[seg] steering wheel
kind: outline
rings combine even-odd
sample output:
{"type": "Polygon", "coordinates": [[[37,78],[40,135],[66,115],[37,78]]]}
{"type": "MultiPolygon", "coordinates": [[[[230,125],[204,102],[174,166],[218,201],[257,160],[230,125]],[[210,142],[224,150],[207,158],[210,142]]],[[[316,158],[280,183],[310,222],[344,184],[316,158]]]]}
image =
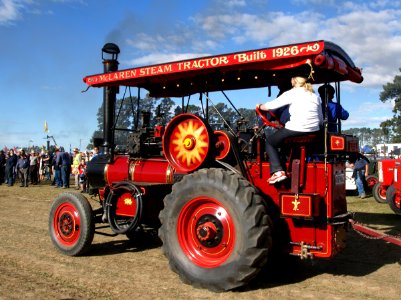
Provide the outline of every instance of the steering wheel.
{"type": "Polygon", "coordinates": [[[281,128],[285,126],[283,124],[279,122],[279,120],[275,114],[272,111],[268,110],[267,113],[268,113],[277,121],[271,121],[267,119],[263,112],[260,108],[260,105],[256,107],[256,112],[258,116],[259,116],[266,126],[270,126],[274,128],[281,128]]]}

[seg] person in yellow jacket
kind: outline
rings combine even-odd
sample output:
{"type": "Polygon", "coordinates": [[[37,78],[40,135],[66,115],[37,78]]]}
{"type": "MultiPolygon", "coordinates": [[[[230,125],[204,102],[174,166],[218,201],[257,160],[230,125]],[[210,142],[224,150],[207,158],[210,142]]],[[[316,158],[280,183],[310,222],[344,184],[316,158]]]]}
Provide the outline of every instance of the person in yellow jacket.
{"type": "Polygon", "coordinates": [[[81,156],[80,152],[78,148],[74,148],[73,150],[74,156],[73,155],[72,172],[73,176],[74,174],[75,184],[75,189],[79,190],[80,189],[79,182],[79,167],[81,159],[81,156]]]}

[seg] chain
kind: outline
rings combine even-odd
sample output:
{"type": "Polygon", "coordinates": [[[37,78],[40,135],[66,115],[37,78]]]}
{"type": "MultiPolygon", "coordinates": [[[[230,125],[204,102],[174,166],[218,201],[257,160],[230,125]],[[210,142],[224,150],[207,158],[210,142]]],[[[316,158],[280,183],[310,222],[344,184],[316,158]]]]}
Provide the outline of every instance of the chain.
{"type": "MultiPolygon", "coordinates": [[[[367,239],[374,240],[380,240],[385,238],[386,237],[391,236],[387,234],[384,234],[380,236],[375,237],[364,233],[359,231],[353,227],[354,224],[352,224],[352,229],[359,235],[367,239]]],[[[357,222],[354,223],[360,225],[365,226],[364,224],[357,222]]]]}
{"type": "Polygon", "coordinates": [[[352,215],[353,222],[351,222],[352,229],[359,235],[367,239],[374,240],[379,240],[383,239],[387,237],[392,237],[397,239],[401,239],[401,234],[397,235],[398,236],[387,234],[383,234],[379,236],[372,236],[364,233],[354,228],[354,225],[361,225],[361,226],[369,228],[369,227],[362,223],[358,222],[354,220],[355,212],[353,212],[352,215]]]}

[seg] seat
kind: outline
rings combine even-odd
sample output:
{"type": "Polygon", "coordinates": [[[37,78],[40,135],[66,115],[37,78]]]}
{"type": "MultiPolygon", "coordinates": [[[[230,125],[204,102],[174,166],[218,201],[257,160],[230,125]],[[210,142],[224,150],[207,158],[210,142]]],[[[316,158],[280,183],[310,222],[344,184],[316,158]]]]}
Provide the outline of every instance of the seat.
{"type": "Polygon", "coordinates": [[[289,150],[288,156],[288,162],[291,169],[291,191],[294,193],[299,193],[299,189],[301,189],[304,187],[305,181],[307,149],[312,147],[316,148],[319,143],[319,133],[309,133],[304,135],[293,137],[287,138],[283,143],[282,150],[287,149],[289,150]]]}

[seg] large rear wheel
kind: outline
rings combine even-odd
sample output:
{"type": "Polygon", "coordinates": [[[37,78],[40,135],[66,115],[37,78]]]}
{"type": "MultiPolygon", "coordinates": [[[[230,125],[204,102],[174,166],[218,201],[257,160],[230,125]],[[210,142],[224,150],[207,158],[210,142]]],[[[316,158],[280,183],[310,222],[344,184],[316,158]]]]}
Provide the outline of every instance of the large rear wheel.
{"type": "Polygon", "coordinates": [[[395,214],[401,215],[401,191],[393,187],[395,186],[392,185],[388,187],[386,197],[388,204],[395,214]]]}
{"type": "Polygon", "coordinates": [[[376,202],[381,203],[386,203],[386,197],[387,187],[382,185],[379,181],[378,183],[377,183],[373,186],[372,193],[374,198],[376,202]]]}
{"type": "Polygon", "coordinates": [[[271,247],[270,220],[260,197],[253,186],[237,174],[226,170],[218,169],[203,169],[185,177],[173,186],[172,193],[166,196],[164,200],[164,208],[160,214],[160,218],[162,225],[158,232],[163,243],[162,250],[169,260],[171,269],[179,274],[182,280],[197,287],[207,288],[214,291],[229,290],[248,283],[260,270],[267,260],[268,251],[271,247]]]}
{"type": "Polygon", "coordinates": [[[71,256],[76,256],[84,254],[89,248],[93,240],[95,226],[93,218],[93,212],[91,206],[86,198],[82,194],[72,193],[62,193],[52,203],[49,216],[49,232],[53,244],[61,253],[71,256]]]}

